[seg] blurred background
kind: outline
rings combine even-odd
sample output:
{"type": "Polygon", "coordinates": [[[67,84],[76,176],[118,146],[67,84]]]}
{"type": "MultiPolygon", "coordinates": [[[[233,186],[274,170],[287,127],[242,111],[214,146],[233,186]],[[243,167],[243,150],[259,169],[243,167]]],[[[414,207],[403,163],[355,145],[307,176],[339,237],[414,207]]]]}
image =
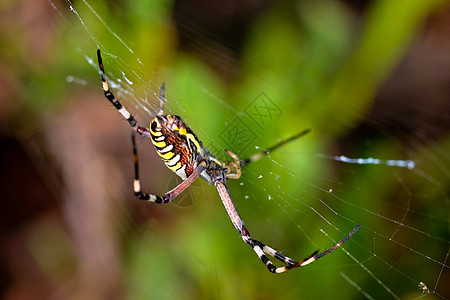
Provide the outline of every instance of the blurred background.
{"type": "MultiPolygon", "coordinates": [[[[445,299],[450,298],[449,244],[450,140],[450,2],[442,0],[302,1],[165,1],[161,0],[111,1],[5,1],[0,3],[0,199],[0,294],[2,299],[359,299],[445,299]],[[199,180],[172,204],[162,206],[138,201],[132,192],[133,166],[129,126],[103,96],[95,53],[100,46],[110,85],[117,97],[145,127],[158,110],[159,87],[166,82],[165,113],[180,115],[209,149],[225,161],[224,149],[230,149],[243,158],[309,127],[312,132],[244,170],[241,180],[229,180],[229,191],[252,236],[299,260],[318,249],[327,249],[361,223],[361,229],[341,248],[311,265],[279,275],[270,274],[234,229],[214,188],[199,180]],[[332,158],[341,155],[351,158],[382,158],[381,165],[345,163],[332,158]],[[414,161],[416,167],[387,166],[391,160],[414,161]]],[[[138,141],[144,190],[162,195],[180,181],[160,160],[150,143],[141,137],[138,141]]]]}

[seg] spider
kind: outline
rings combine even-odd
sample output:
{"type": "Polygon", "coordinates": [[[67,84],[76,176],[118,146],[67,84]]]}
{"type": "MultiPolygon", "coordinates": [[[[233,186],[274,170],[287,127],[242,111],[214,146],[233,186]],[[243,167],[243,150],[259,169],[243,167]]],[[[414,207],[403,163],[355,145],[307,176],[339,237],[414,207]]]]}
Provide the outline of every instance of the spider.
{"type": "Polygon", "coordinates": [[[149,128],[139,126],[135,118],[120,103],[109,89],[99,48],[97,54],[103,88],[105,96],[130,124],[133,129],[132,138],[135,173],[134,186],[135,195],[140,199],[161,204],[169,203],[192,184],[197,178],[201,177],[216,188],[232,223],[239,233],[244,242],[250,246],[271,273],[281,273],[294,268],[305,266],[330,253],[339,247],[351,237],[359,228],[359,224],[346,236],[336,244],[327,250],[321,253],[317,250],[302,260],[296,261],[282,254],[274,249],[251,237],[231,198],[225,183],[229,179],[240,179],[242,167],[260,159],[264,156],[284,145],[308,133],[309,129],[303,131],[261,152],[257,153],[246,159],[240,160],[235,154],[228,150],[224,150],[234,161],[221,162],[206,149],[190,128],[186,126],[180,117],[176,115],[163,115],[164,83],[161,88],[159,114],[151,120],[149,128]],[[139,168],[138,157],[135,139],[135,132],[151,140],[157,152],[168,168],[174,172],[184,180],[180,184],[162,196],[147,193],[142,191],[139,176],[139,168]],[[282,262],[286,265],[278,268],[269,260],[266,254],[282,262]]]}

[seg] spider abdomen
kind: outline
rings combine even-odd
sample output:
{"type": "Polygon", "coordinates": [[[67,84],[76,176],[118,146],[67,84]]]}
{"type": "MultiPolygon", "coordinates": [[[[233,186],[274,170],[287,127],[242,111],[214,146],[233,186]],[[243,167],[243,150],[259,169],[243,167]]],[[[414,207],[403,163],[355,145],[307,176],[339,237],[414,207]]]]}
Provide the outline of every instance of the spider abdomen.
{"type": "Polygon", "coordinates": [[[203,152],[202,144],[188,127],[184,123],[180,117],[175,115],[158,115],[151,121],[150,126],[151,140],[158,154],[162,159],[168,168],[174,172],[184,180],[185,179],[192,174],[193,170],[197,167],[199,160],[202,156],[203,152]]]}

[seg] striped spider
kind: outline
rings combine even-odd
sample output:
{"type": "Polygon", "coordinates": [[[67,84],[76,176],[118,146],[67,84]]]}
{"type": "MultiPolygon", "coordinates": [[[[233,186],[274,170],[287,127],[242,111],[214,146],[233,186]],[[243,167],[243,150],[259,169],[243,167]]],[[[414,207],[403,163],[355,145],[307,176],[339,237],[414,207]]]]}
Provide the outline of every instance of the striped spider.
{"type": "Polygon", "coordinates": [[[103,88],[105,96],[130,124],[133,129],[132,139],[135,170],[134,189],[135,195],[140,199],[161,204],[169,203],[192,184],[197,178],[201,177],[216,188],[234,227],[236,228],[244,242],[250,246],[271,273],[281,273],[294,268],[305,266],[330,253],[339,247],[351,237],[358,229],[359,224],[346,236],[336,244],[327,250],[321,253],[317,250],[302,260],[297,261],[285,256],[274,249],[251,237],[231,198],[225,183],[229,179],[239,179],[241,175],[241,167],[256,161],[282,146],[308,133],[309,129],[280,142],[272,147],[256,154],[247,159],[240,160],[236,155],[228,150],[224,150],[234,161],[221,162],[206,149],[190,128],[186,126],[178,115],[163,115],[164,83],[161,88],[159,114],[151,122],[149,128],[139,126],[135,118],[120,103],[109,89],[102,61],[100,50],[97,50],[97,54],[103,88]],[[168,168],[174,172],[184,180],[180,184],[162,196],[147,193],[142,191],[139,176],[139,166],[134,131],[151,140],[157,152],[168,168]],[[280,261],[286,265],[278,268],[267,258],[266,253],[280,261]]]}

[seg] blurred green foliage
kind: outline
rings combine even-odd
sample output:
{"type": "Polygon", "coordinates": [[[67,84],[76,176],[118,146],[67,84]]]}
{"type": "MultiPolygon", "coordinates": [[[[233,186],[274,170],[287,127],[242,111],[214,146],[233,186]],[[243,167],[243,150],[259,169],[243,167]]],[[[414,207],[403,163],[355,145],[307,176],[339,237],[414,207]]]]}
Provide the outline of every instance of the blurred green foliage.
{"type": "MultiPolygon", "coordinates": [[[[252,235],[277,248],[286,250],[285,255],[300,259],[317,248],[323,249],[342,237],[360,221],[364,227],[344,247],[370,270],[384,269],[370,256],[377,254],[393,265],[398,258],[388,243],[372,245],[377,231],[389,236],[392,225],[383,218],[401,219],[401,215],[384,200],[397,193],[391,190],[398,188],[398,178],[404,178],[419,202],[441,197],[406,170],[393,170],[371,166],[345,166],[337,172],[330,162],[313,157],[313,153],[329,153],[330,141],[355,128],[368,113],[378,90],[418,35],[426,19],[448,2],[441,0],[372,1],[359,19],[341,2],[327,0],[274,3],[253,20],[237,59],[237,70],[231,75],[222,76],[201,54],[213,56],[208,50],[182,51],[172,18],[173,2],[141,0],[122,2],[94,1],[88,2],[110,29],[105,26],[81,0],[74,4],[94,41],[67,8],[57,23],[55,43],[49,62],[30,66],[28,60],[21,60],[19,68],[27,68],[24,77],[23,104],[40,120],[67,104],[65,96],[77,89],[98,89],[99,100],[103,102],[97,70],[85,58],[95,59],[97,44],[102,48],[106,70],[118,78],[122,69],[138,70],[149,77],[133,81],[136,94],[142,98],[146,88],[154,110],[157,106],[158,87],[163,80],[166,84],[167,101],[166,112],[180,115],[206,145],[213,144],[220,149],[229,148],[218,136],[234,118],[240,117],[249,122],[244,109],[262,91],[280,107],[282,116],[265,128],[254,127],[257,138],[254,144],[264,147],[306,128],[313,128],[312,133],[272,156],[283,168],[268,158],[245,170],[242,181],[229,182],[231,194],[252,235]],[[86,86],[70,85],[65,80],[70,74],[87,81],[86,86]],[[317,199],[338,208],[343,219],[319,204],[317,199]],[[317,188],[332,187],[338,198],[317,188]],[[117,34],[135,53],[130,52],[113,34],[117,34]],[[318,228],[324,228],[331,238],[323,235],[318,228]],[[328,226],[318,214],[333,223],[328,226]],[[381,219],[366,213],[380,213],[381,219]]],[[[415,279],[435,275],[437,269],[426,266],[417,277],[413,268],[397,266],[398,270],[381,271],[375,275],[387,286],[380,284],[342,251],[338,251],[310,266],[277,276],[270,274],[233,229],[214,188],[203,185],[200,204],[184,211],[169,207],[177,216],[169,226],[160,219],[155,225],[144,223],[123,233],[122,287],[126,299],[316,299],[355,299],[363,296],[339,274],[344,273],[355,281],[370,295],[377,299],[389,296],[386,286],[402,299],[417,290],[415,279]],[[404,274],[398,282],[388,275],[399,271],[404,274]]],[[[370,145],[356,146],[357,156],[389,158],[403,155],[394,139],[372,139],[370,145]]],[[[0,46],[1,56],[10,57],[9,50],[20,46],[9,37],[9,47],[0,46]]],[[[428,228],[419,215],[412,228],[428,228]]],[[[431,214],[439,213],[439,202],[430,201],[431,214]]],[[[255,152],[252,146],[237,154],[244,157],[255,152]]],[[[123,96],[121,100],[126,105],[133,104],[123,96]]],[[[444,182],[449,178],[434,175],[444,182]]],[[[402,195],[410,202],[412,195],[402,195]]],[[[125,126],[123,121],[113,126],[125,126]]],[[[436,170],[425,170],[432,175],[436,170]]]]}

